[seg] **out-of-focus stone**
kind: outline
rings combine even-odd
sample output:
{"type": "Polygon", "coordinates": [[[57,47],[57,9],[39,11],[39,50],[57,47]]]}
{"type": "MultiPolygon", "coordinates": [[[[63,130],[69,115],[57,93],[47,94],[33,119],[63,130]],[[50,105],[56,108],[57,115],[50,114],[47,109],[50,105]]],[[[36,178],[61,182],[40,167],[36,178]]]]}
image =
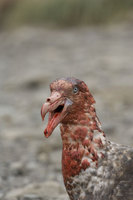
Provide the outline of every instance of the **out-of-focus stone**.
{"type": "Polygon", "coordinates": [[[42,198],[37,195],[31,194],[28,194],[24,195],[24,196],[19,199],[21,200],[42,200],[42,198]]]}
{"type": "Polygon", "coordinates": [[[11,171],[12,174],[16,176],[21,176],[25,174],[26,170],[26,169],[23,163],[21,162],[16,162],[12,163],[10,167],[11,171]]]}
{"type": "Polygon", "coordinates": [[[40,183],[36,184],[38,183],[30,184],[28,185],[23,188],[16,189],[9,192],[6,196],[6,200],[12,200],[14,198],[20,198],[22,200],[29,200],[33,194],[34,199],[33,200],[35,199],[35,200],[39,200],[46,196],[50,198],[50,197],[52,198],[57,197],[61,195],[64,195],[66,193],[64,189],[65,188],[61,186],[58,182],[52,181],[48,181],[43,183],[40,183]],[[39,198],[37,199],[35,198],[39,198]]]}
{"type": "Polygon", "coordinates": [[[48,158],[47,154],[43,153],[40,153],[38,156],[38,160],[41,162],[47,162],[48,158]]]}

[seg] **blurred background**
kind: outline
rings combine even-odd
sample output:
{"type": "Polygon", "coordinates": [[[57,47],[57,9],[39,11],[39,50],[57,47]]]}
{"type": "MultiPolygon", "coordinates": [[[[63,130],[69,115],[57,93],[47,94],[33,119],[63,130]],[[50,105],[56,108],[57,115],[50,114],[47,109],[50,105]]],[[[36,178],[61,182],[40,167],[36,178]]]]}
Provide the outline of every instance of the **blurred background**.
{"type": "Polygon", "coordinates": [[[0,200],[68,200],[64,187],[61,172],[61,141],[59,128],[56,128],[54,132],[48,140],[44,138],[43,133],[47,120],[42,123],[40,113],[41,105],[49,95],[49,84],[57,78],[71,76],[84,80],[87,84],[96,101],[97,114],[102,124],[102,126],[108,138],[118,143],[133,146],[133,0],[45,0],[0,0],[0,200]]]}

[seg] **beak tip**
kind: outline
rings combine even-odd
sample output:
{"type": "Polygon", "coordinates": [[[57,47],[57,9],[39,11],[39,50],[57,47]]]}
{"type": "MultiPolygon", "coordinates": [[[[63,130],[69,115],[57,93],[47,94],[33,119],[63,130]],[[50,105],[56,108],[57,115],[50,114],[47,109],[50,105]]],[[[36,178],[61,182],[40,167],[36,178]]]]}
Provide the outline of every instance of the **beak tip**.
{"type": "Polygon", "coordinates": [[[48,136],[47,127],[44,131],[44,134],[47,139],[48,136]]]}
{"type": "Polygon", "coordinates": [[[44,135],[47,139],[51,134],[48,132],[47,128],[44,130],[44,135]]]}
{"type": "Polygon", "coordinates": [[[44,121],[44,118],[45,116],[43,112],[43,107],[42,105],[41,112],[42,121],[44,121]]]}

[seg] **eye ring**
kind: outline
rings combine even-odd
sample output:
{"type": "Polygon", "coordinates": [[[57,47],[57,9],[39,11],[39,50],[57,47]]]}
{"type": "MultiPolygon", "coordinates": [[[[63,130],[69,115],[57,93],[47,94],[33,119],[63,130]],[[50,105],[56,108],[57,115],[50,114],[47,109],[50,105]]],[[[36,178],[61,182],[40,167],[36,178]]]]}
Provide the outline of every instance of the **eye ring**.
{"type": "Polygon", "coordinates": [[[73,89],[73,93],[75,93],[75,95],[78,91],[78,87],[76,85],[73,89]]]}

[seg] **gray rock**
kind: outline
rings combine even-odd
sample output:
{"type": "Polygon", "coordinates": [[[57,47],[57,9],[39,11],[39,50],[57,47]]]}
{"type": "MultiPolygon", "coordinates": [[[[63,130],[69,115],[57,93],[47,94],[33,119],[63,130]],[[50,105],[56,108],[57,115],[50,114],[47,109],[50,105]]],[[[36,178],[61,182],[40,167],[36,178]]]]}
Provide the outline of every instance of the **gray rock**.
{"type": "Polygon", "coordinates": [[[45,197],[51,198],[58,197],[65,194],[65,191],[63,187],[58,183],[54,181],[49,181],[42,183],[38,183],[30,184],[22,188],[15,189],[10,191],[6,196],[6,200],[10,200],[16,198],[17,200],[17,198],[21,200],[29,200],[33,198],[31,197],[35,197],[33,199],[37,200],[41,200],[45,197]]]}
{"type": "Polygon", "coordinates": [[[21,200],[44,200],[42,198],[36,195],[32,194],[28,194],[24,195],[24,196],[19,199],[21,200]]]}

